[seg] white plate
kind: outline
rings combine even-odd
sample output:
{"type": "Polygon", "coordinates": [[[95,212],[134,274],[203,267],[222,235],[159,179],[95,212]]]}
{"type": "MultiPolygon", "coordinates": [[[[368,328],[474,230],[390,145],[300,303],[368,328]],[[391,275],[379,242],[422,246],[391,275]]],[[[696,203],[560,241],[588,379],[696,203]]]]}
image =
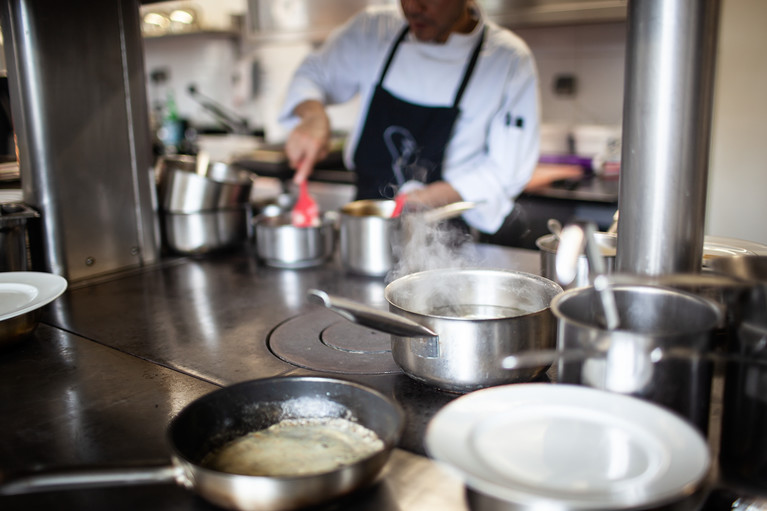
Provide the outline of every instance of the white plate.
{"type": "Polygon", "coordinates": [[[563,505],[573,509],[611,509],[658,504],[693,490],[708,473],[710,458],[706,441],[698,431],[678,416],[654,404],[632,397],[575,385],[530,383],[499,386],[477,391],[458,398],[441,409],[430,422],[426,430],[425,447],[429,456],[455,470],[468,486],[486,495],[517,504],[563,505]]]}
{"type": "Polygon", "coordinates": [[[49,273],[35,272],[0,272],[0,321],[8,319],[34,310],[46,305],[60,296],[67,289],[67,281],[63,277],[49,273]]]}

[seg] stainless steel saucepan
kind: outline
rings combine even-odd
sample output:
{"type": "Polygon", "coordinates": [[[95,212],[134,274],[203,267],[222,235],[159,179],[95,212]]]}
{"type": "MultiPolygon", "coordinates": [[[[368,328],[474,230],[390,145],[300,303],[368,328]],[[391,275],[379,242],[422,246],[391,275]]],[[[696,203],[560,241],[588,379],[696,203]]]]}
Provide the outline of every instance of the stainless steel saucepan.
{"type": "MultiPolygon", "coordinates": [[[[336,379],[316,377],[277,377],[245,382],[217,390],[194,401],[183,409],[170,423],[167,434],[172,461],[168,466],[132,469],[86,470],[39,474],[13,480],[0,484],[0,495],[7,495],[85,487],[174,482],[194,491],[209,502],[228,509],[251,511],[284,511],[326,503],[368,485],[376,480],[400,437],[404,420],[402,411],[393,401],[374,390],[358,384],[336,379]],[[240,475],[207,468],[203,461],[207,455],[231,440],[251,432],[260,431],[287,419],[346,419],[374,432],[383,444],[383,448],[361,459],[331,470],[297,475],[268,476],[240,475]]],[[[307,445],[317,440],[307,436],[307,445]]]]}
{"type": "Polygon", "coordinates": [[[309,292],[311,296],[349,320],[391,334],[391,349],[394,360],[405,373],[413,378],[447,391],[466,392],[499,384],[530,381],[542,374],[550,365],[509,370],[500,363],[506,357],[520,351],[552,349],[556,341],[556,324],[550,309],[550,301],[563,290],[558,284],[536,275],[516,271],[475,269],[444,269],[423,271],[402,277],[388,284],[384,291],[390,312],[381,311],[315,290],[309,292]]]}

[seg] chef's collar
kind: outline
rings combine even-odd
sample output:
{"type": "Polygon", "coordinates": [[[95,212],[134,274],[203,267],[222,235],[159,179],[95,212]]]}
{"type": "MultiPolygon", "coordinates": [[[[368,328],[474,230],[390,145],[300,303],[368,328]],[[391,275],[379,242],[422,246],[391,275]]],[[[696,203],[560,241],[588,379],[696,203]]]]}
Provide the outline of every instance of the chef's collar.
{"type": "Polygon", "coordinates": [[[460,46],[468,45],[473,46],[480,36],[485,25],[484,17],[479,7],[474,1],[474,5],[470,6],[472,14],[477,23],[470,33],[453,32],[448,36],[447,40],[443,43],[428,42],[420,41],[410,32],[406,35],[407,42],[417,42],[424,45],[437,47],[460,46]]]}

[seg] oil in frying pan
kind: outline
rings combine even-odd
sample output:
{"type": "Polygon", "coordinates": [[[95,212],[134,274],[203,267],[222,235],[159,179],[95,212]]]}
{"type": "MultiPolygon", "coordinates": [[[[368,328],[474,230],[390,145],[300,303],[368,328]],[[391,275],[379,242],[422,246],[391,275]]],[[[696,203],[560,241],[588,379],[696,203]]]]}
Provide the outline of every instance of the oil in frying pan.
{"type": "Polygon", "coordinates": [[[323,473],[356,463],[384,449],[384,444],[374,432],[359,424],[340,418],[306,418],[302,419],[286,419],[263,430],[252,432],[237,438],[208,454],[201,462],[204,467],[227,473],[255,476],[288,477],[323,473]]]}

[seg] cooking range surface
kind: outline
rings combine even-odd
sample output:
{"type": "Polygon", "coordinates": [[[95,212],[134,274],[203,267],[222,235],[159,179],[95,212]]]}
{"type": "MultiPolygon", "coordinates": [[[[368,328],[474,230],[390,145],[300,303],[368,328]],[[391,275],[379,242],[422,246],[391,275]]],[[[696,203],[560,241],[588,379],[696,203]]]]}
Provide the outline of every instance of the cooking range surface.
{"type": "Polygon", "coordinates": [[[355,324],[328,310],[318,310],[288,319],[273,330],[267,341],[270,351],[283,361],[296,366],[317,371],[347,374],[389,374],[402,372],[392,358],[390,335],[355,324]]]}

